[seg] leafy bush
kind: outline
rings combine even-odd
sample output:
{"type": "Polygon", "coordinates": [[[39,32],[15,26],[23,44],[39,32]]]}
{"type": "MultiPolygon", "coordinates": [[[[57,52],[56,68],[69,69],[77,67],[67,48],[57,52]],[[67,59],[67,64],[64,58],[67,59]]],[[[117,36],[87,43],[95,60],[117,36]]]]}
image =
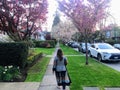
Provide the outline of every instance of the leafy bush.
{"type": "Polygon", "coordinates": [[[115,40],[111,39],[106,39],[106,41],[104,42],[111,44],[112,46],[115,42],[115,40]]]}
{"type": "Polygon", "coordinates": [[[26,43],[20,42],[16,42],[18,43],[0,43],[0,65],[4,66],[11,65],[15,65],[21,67],[19,68],[24,68],[26,64],[28,53],[28,45],[26,43]]]}
{"type": "Polygon", "coordinates": [[[0,66],[0,81],[14,81],[14,79],[20,78],[21,73],[19,67],[17,67],[10,65],[12,66],[0,66]]]}
{"type": "Polygon", "coordinates": [[[37,60],[42,56],[42,53],[35,53],[35,52],[29,56],[28,57],[27,61],[27,65],[30,66],[37,60]]]}
{"type": "Polygon", "coordinates": [[[56,43],[55,40],[47,40],[45,41],[34,41],[35,45],[35,47],[50,48],[56,47],[55,46],[56,43]]]}

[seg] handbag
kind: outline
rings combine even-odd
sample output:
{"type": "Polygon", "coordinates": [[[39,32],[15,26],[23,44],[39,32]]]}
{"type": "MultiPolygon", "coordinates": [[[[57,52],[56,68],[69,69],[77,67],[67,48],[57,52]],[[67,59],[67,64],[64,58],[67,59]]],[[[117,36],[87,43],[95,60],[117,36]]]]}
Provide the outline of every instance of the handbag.
{"type": "Polygon", "coordinates": [[[53,65],[52,70],[54,72],[56,72],[57,62],[56,60],[56,65],[53,65]]]}
{"type": "Polygon", "coordinates": [[[56,66],[54,65],[52,69],[53,72],[57,71],[56,70],[56,66]]]}
{"type": "Polygon", "coordinates": [[[65,85],[70,86],[71,82],[72,84],[71,79],[67,70],[67,69],[66,67],[66,71],[65,80],[65,85]]]}

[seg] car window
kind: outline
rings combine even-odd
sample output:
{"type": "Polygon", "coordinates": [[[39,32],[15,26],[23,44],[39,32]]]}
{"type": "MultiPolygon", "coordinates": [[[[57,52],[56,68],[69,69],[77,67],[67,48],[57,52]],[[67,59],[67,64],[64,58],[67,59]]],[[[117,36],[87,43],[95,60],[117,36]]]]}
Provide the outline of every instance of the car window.
{"type": "Polygon", "coordinates": [[[109,45],[105,44],[102,44],[97,46],[99,47],[97,48],[102,49],[113,49],[113,47],[109,45]]]}
{"type": "Polygon", "coordinates": [[[93,46],[92,44],[91,47],[95,48],[94,44],[93,46]]]}
{"type": "Polygon", "coordinates": [[[118,46],[119,48],[120,44],[116,44],[117,48],[118,46]]]}

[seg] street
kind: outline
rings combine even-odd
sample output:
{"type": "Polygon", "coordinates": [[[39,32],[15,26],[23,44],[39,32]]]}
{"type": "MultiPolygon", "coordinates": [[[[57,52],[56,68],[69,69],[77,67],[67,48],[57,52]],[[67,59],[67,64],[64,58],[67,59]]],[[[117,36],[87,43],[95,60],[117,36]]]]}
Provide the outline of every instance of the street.
{"type": "Polygon", "coordinates": [[[118,71],[120,71],[120,62],[101,62],[104,64],[118,71]]]}

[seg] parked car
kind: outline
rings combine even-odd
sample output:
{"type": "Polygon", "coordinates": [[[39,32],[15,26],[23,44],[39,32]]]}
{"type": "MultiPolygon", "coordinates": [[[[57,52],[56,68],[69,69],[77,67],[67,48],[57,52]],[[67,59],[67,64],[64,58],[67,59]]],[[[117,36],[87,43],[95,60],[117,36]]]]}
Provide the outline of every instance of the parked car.
{"type": "MultiPolygon", "coordinates": [[[[85,53],[86,51],[85,43],[80,43],[79,48],[78,46],[78,51],[81,52],[85,53]]],[[[87,48],[88,48],[92,45],[90,43],[87,43],[87,48]]]]}
{"type": "Polygon", "coordinates": [[[68,43],[68,47],[69,45],[71,47],[74,42],[73,41],[69,41],[68,43]]]}
{"type": "Polygon", "coordinates": [[[114,44],[113,46],[118,49],[120,49],[120,44],[114,44]]]}
{"type": "Polygon", "coordinates": [[[71,45],[72,48],[78,48],[79,44],[78,42],[73,42],[71,45]]]}
{"type": "Polygon", "coordinates": [[[94,57],[98,59],[100,61],[104,60],[105,62],[105,60],[112,61],[120,61],[120,50],[115,48],[111,45],[107,43],[94,43],[96,44],[91,44],[91,47],[89,48],[88,55],[92,57],[94,57]]]}

